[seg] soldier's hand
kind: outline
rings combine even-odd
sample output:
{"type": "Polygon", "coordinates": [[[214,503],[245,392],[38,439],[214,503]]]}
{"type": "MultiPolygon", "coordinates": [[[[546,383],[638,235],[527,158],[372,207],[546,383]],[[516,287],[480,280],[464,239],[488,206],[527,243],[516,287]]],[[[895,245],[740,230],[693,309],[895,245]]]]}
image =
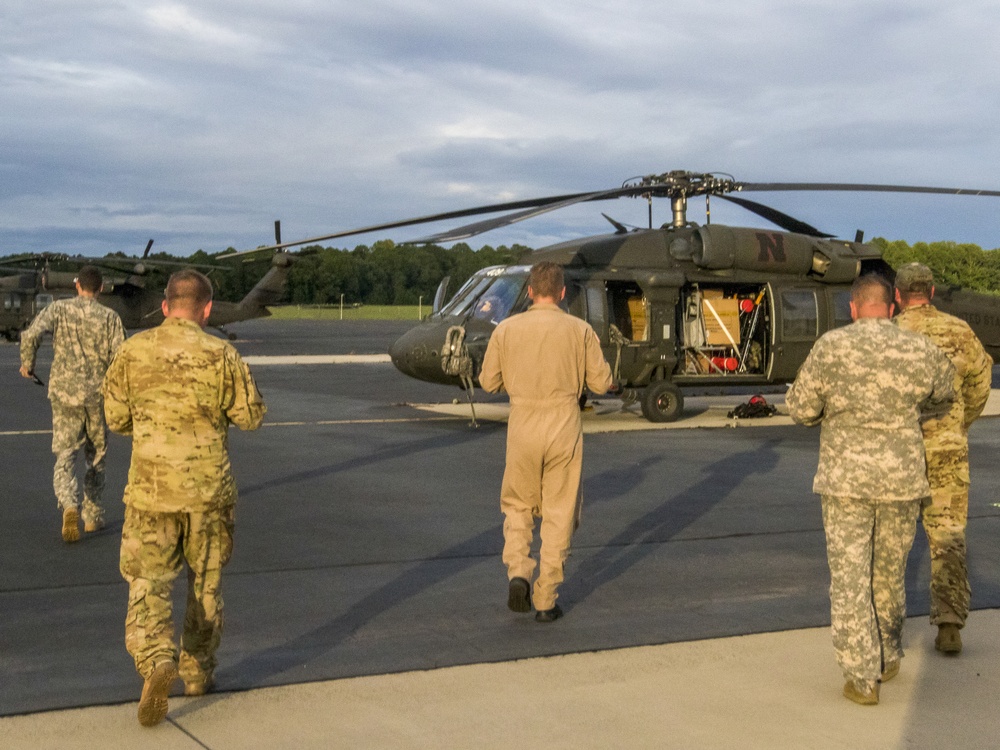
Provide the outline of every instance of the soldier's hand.
{"type": "Polygon", "coordinates": [[[29,370],[26,366],[22,365],[19,371],[22,377],[29,379],[33,379],[34,375],[32,371],[29,370]]]}
{"type": "Polygon", "coordinates": [[[616,395],[621,395],[624,389],[622,383],[616,380],[612,384],[608,392],[609,394],[616,395]]]}

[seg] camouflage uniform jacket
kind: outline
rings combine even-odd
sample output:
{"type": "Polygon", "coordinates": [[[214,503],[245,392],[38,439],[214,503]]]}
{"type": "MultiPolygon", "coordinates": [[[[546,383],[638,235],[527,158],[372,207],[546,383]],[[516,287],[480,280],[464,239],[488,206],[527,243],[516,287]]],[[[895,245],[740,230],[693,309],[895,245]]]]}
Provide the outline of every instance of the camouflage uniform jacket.
{"type": "Polygon", "coordinates": [[[967,446],[967,432],[969,427],[982,413],[990,393],[993,362],[968,324],[957,317],[939,311],[932,305],[926,304],[907,308],[894,319],[901,329],[922,333],[930,338],[949,358],[956,370],[954,383],[956,398],[947,414],[924,422],[923,429],[927,451],[965,450],[967,446]]]}
{"type": "Polygon", "coordinates": [[[49,377],[48,392],[50,400],[57,401],[68,406],[80,406],[89,398],[99,393],[104,375],[115,352],[125,339],[125,332],[119,315],[92,298],[78,296],[70,299],[57,300],[46,307],[35,317],[29,328],[22,333],[20,349],[21,364],[30,371],[34,369],[37,350],[45,333],[50,332],[53,337],[53,361],[49,377]]]}
{"type": "Polygon", "coordinates": [[[947,358],[927,337],[902,330],[884,318],[863,318],[848,326],[828,332],[819,339],[808,356],[785,399],[793,420],[806,426],[822,423],[819,463],[813,489],[816,494],[884,500],[911,500],[929,495],[920,422],[922,413],[942,414],[954,399],[954,370],[947,358]]]}
{"type": "Polygon", "coordinates": [[[168,317],[159,327],[135,335],[123,345],[111,364],[104,382],[105,416],[112,431],[133,436],[132,456],[124,502],[140,510],[163,512],[205,512],[224,508],[235,502],[236,494],[228,452],[228,428],[231,423],[246,431],[258,428],[267,409],[248,368],[232,345],[204,332],[195,322],[168,317]]]}

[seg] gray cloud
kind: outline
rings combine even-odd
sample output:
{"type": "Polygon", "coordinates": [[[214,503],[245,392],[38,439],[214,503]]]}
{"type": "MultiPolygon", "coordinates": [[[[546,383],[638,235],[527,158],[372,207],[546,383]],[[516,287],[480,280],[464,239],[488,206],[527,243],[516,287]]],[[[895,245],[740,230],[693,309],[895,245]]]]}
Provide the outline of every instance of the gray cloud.
{"type": "MultiPolygon", "coordinates": [[[[996,86],[1000,64],[990,50],[1000,11],[993,2],[801,2],[758,0],[674,4],[640,0],[607,3],[452,0],[367,3],[253,0],[240,3],[12,1],[0,11],[5,43],[0,66],[0,253],[33,250],[131,250],[156,236],[158,249],[179,253],[253,246],[269,240],[272,220],[281,217],[287,239],[495,201],[609,187],[637,174],[680,169],[727,171],[744,180],[846,181],[999,188],[996,86]]],[[[781,194],[759,198],[820,227],[850,236],[855,229],[909,241],[945,239],[1000,245],[992,199],[781,194]]],[[[645,223],[645,204],[621,200],[607,206],[582,206],[474,239],[471,244],[541,244],[606,229],[601,209],[627,223],[645,223]]],[[[714,201],[713,220],[756,225],[753,217],[714,201]]],[[[415,237],[423,231],[400,230],[341,243],[415,237]]]]}

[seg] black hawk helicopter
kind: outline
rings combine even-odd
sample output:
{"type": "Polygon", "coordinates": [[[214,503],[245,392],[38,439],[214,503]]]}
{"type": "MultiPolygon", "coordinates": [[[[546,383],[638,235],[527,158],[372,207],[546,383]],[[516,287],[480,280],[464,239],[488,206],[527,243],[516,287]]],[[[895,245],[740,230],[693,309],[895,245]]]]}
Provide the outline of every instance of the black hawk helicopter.
{"type": "MultiPolygon", "coordinates": [[[[411,225],[503,211],[512,212],[417,240],[412,244],[452,242],[577,203],[627,197],[644,197],[650,204],[650,228],[630,230],[609,217],[614,232],[565,242],[531,252],[518,266],[486,268],[476,273],[445,303],[447,279],[439,287],[432,314],[390,347],[391,360],[400,371],[419,380],[465,387],[470,399],[491,332],[501,320],[526,309],[529,265],[547,259],[565,267],[567,310],[594,326],[626,400],[640,399],[643,415],[651,421],[674,421],[682,414],[684,386],[759,386],[791,382],[816,339],[826,331],[850,323],[850,285],[860,274],[877,273],[891,281],[895,274],[875,246],[864,243],[861,231],[853,241],[841,240],[768,206],[730,194],[736,192],[805,191],[913,192],[1000,197],[1000,191],[867,184],[738,182],[730,176],[677,171],[631,179],[618,188],[495,204],[346,231],[274,248],[411,225]],[[725,198],[775,224],[781,231],[688,222],[688,199],[699,196],[725,198]],[[659,228],[652,227],[652,198],[669,198],[673,219],[659,228]]],[[[935,305],[968,321],[995,360],[1000,354],[1000,298],[957,289],[937,289],[935,305]]]]}
{"type": "MultiPolygon", "coordinates": [[[[147,258],[154,241],[150,239],[140,260],[124,258],[95,258],[46,253],[9,258],[0,270],[14,274],[0,279],[0,333],[11,341],[16,340],[38,312],[54,300],[75,295],[75,271],[52,270],[53,265],[94,265],[109,271],[99,301],[119,314],[126,329],[151,328],[163,322],[161,303],[164,297],[162,284],[149,283],[149,274],[153,269],[163,267],[195,267],[204,270],[219,269],[230,270],[229,266],[186,263],[147,258]]],[[[283,296],[292,258],[288,253],[273,254],[269,270],[240,302],[214,301],[208,325],[233,338],[223,327],[227,324],[270,315],[267,306],[276,304],[283,296]]],[[[280,242],[280,224],[275,222],[276,239],[280,242]]]]}

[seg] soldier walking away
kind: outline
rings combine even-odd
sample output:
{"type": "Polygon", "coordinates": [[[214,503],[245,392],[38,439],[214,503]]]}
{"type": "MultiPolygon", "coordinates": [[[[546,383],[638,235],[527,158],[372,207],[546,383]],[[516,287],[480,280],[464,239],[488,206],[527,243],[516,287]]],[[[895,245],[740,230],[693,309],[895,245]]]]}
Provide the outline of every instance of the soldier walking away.
{"type": "Polygon", "coordinates": [[[901,637],[905,614],[905,562],[913,541],[921,499],[929,495],[920,418],[946,413],[954,397],[954,369],[946,357],[927,337],[900,329],[889,320],[893,309],[891,287],[878,276],[862,276],[853,284],[850,304],[853,324],[825,333],[815,344],[785,399],[794,421],[807,425],[821,424],[819,463],[812,490],[821,496],[829,566],[832,634],[837,658],[845,678],[844,697],[863,705],[878,704],[880,684],[897,675],[902,657],[901,637]]]}
{"type": "Polygon", "coordinates": [[[119,315],[96,300],[103,286],[101,271],[88,264],[80,269],[75,280],[76,297],[53,302],[41,311],[20,338],[21,376],[41,382],[34,373],[37,352],[45,333],[51,333],[53,340],[53,360],[49,377],[48,391],[53,417],[52,450],[56,457],[53,474],[53,487],[62,515],[62,539],[68,543],[79,541],[81,509],[85,532],[96,532],[105,526],[102,500],[107,431],[104,419],[101,384],[112,357],[125,338],[124,328],[119,315]],[[77,456],[83,448],[86,466],[84,477],[82,509],[76,472],[77,456]]]}
{"type": "Polygon", "coordinates": [[[184,695],[202,695],[212,687],[223,622],[221,571],[232,553],[236,493],[228,452],[228,428],[232,424],[246,431],[260,427],[266,408],[249,369],[232,345],[203,331],[212,307],[212,285],[202,273],[186,269],[172,275],[166,287],[162,325],[129,338],[113,360],[104,382],[106,419],[112,430],[133,437],[132,457],[124,499],[126,506],[120,555],[120,571],[130,587],[124,641],[144,682],[137,718],[144,727],[160,723],[167,714],[169,689],[179,675],[184,681],[184,695]],[[173,636],[171,588],[186,561],[188,572],[187,603],[179,654],[173,636]]]}
{"type": "Polygon", "coordinates": [[[537,565],[530,555],[536,517],[541,519],[539,570],[533,593],[537,622],[552,622],[563,614],[556,601],[573,532],[578,525],[581,503],[580,487],[583,445],[580,400],[586,389],[603,395],[613,386],[610,368],[603,355],[597,335],[589,324],[558,307],[565,294],[563,268],[551,262],[541,262],[531,268],[528,293],[533,303],[527,311],[501,321],[489,341],[479,382],[487,392],[507,391],[510,398],[505,470],[501,490],[501,509],[505,516],[503,560],[509,572],[508,608],[516,612],[532,611],[531,581],[537,565]]]}
{"type": "Polygon", "coordinates": [[[939,628],[934,647],[943,653],[958,655],[963,648],[959,630],[964,627],[969,613],[971,594],[966,561],[966,530],[970,479],[968,441],[968,429],[983,411],[990,393],[993,362],[968,324],[960,319],[937,310],[931,303],[935,291],[932,271],[918,262],[901,266],[896,275],[896,300],[902,311],[895,320],[899,328],[927,335],[945,354],[956,369],[954,385],[956,397],[949,412],[940,418],[925,421],[922,426],[931,495],[922,504],[921,515],[930,550],[931,564],[930,599],[930,623],[939,628]]]}

